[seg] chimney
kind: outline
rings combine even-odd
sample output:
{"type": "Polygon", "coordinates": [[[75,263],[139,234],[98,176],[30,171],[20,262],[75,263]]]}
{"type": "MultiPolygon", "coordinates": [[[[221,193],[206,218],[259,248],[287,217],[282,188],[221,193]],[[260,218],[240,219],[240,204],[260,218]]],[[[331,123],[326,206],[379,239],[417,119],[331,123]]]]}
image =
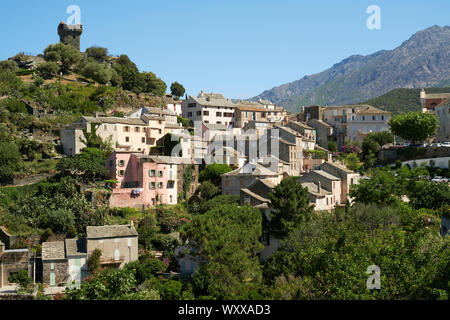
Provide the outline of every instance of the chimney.
{"type": "Polygon", "coordinates": [[[130,222],[130,227],[131,229],[134,225],[134,223],[132,219],[130,222]]]}

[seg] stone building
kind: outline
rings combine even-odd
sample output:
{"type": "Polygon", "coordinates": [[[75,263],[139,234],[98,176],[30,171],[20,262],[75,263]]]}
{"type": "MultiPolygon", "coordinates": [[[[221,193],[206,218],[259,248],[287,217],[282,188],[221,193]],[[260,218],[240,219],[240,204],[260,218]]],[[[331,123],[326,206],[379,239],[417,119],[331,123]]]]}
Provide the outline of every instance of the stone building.
{"type": "Polygon", "coordinates": [[[276,185],[280,183],[282,176],[277,173],[270,170],[262,165],[258,163],[248,163],[242,167],[224,174],[221,176],[222,180],[222,195],[240,195],[242,189],[253,183],[257,180],[261,180],[261,179],[269,181],[274,185],[276,185]]]}
{"type": "Polygon", "coordinates": [[[435,114],[435,108],[442,103],[446,102],[446,101],[450,100],[450,93],[433,93],[427,94],[423,88],[420,94],[420,98],[422,110],[422,112],[428,112],[434,114],[435,114]]]}
{"type": "Polygon", "coordinates": [[[101,250],[102,254],[100,261],[102,267],[113,268],[122,268],[127,263],[138,260],[138,234],[132,223],[129,225],[97,226],[88,226],[86,230],[87,236],[86,240],[87,246],[87,256],[89,257],[95,249],[101,250]]]}
{"type": "Polygon", "coordinates": [[[66,284],[69,278],[68,269],[68,262],[66,258],[65,249],[65,241],[56,241],[54,242],[46,242],[42,243],[42,277],[43,283],[47,284],[52,287],[57,286],[61,286],[62,284],[66,284]]]}
{"type": "Polygon", "coordinates": [[[307,122],[308,125],[316,130],[316,140],[319,145],[325,148],[328,148],[329,141],[333,141],[333,127],[327,123],[322,120],[314,119],[312,119],[307,122]]]}
{"type": "Polygon", "coordinates": [[[374,107],[369,105],[345,105],[343,106],[331,106],[324,109],[323,114],[323,120],[327,123],[333,126],[333,139],[339,147],[343,146],[347,139],[353,141],[357,140],[362,141],[366,135],[373,132],[388,131],[389,129],[388,123],[391,117],[391,113],[374,107]]]}
{"type": "Polygon", "coordinates": [[[80,51],[80,43],[81,35],[83,31],[82,25],[81,24],[73,25],[67,25],[66,23],[62,22],[61,22],[58,27],[58,34],[60,37],[60,42],[65,44],[67,45],[71,45],[80,51]]]}
{"type": "Polygon", "coordinates": [[[26,270],[28,272],[28,276],[33,279],[35,273],[34,260],[34,256],[30,253],[28,249],[19,249],[3,250],[1,249],[6,247],[0,243],[0,284],[0,288],[11,285],[8,279],[12,275],[22,270],[26,270]]]}

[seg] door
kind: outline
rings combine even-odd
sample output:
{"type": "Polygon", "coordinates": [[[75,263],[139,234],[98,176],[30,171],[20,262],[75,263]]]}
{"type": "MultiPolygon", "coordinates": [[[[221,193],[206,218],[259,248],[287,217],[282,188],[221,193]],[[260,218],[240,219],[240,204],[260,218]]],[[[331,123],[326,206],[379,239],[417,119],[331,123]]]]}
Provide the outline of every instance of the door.
{"type": "Polygon", "coordinates": [[[50,286],[55,286],[56,284],[55,278],[55,274],[54,272],[50,272],[50,286]]]}

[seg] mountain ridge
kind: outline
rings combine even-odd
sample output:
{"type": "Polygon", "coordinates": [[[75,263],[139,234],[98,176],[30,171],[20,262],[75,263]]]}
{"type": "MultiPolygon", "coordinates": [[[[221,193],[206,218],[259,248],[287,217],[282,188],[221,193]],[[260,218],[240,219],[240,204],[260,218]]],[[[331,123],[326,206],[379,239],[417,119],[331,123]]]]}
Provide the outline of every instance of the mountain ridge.
{"type": "Polygon", "coordinates": [[[417,32],[399,46],[391,50],[381,50],[365,56],[357,54],[348,57],[321,72],[305,76],[298,80],[275,87],[262,93],[250,100],[267,99],[284,106],[291,111],[299,111],[300,106],[314,104],[328,105],[339,104],[350,104],[371,99],[384,94],[396,88],[417,88],[438,86],[442,83],[446,83],[450,78],[450,26],[441,26],[436,25],[417,32]]]}

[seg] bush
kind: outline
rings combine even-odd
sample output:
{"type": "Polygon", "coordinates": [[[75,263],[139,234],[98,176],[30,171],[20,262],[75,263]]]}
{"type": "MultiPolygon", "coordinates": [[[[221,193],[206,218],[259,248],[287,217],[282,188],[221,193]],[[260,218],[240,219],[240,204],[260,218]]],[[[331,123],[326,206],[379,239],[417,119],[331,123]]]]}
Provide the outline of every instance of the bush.
{"type": "Polygon", "coordinates": [[[38,73],[42,78],[47,79],[51,79],[56,76],[60,69],[60,68],[56,62],[44,62],[40,64],[37,69],[38,73]]]}
{"type": "Polygon", "coordinates": [[[97,248],[93,250],[93,251],[89,257],[87,262],[88,268],[88,270],[92,273],[96,273],[99,271],[100,271],[101,266],[100,262],[100,258],[102,255],[102,251],[99,249],[97,248]]]}

